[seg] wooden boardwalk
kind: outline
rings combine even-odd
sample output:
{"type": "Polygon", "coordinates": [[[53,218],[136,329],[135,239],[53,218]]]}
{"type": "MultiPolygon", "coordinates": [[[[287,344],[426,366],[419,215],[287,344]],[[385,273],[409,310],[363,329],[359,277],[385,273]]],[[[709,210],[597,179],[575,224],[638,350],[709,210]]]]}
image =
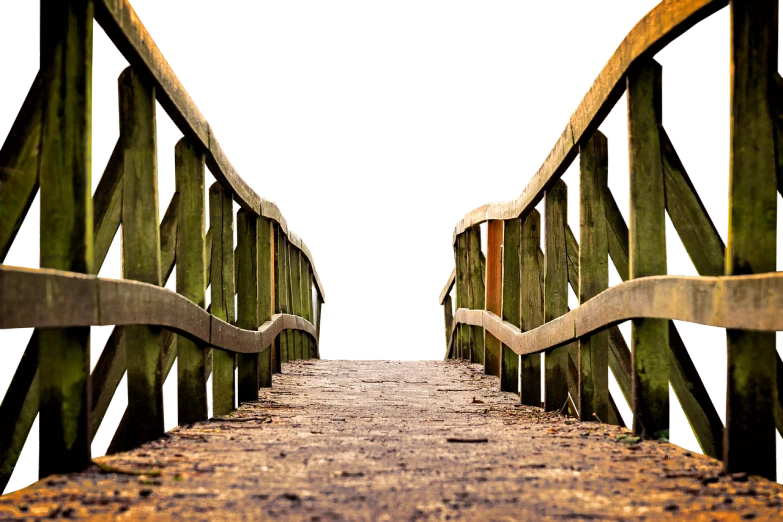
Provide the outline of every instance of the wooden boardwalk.
{"type": "Polygon", "coordinates": [[[530,406],[520,406],[516,395],[499,391],[498,377],[484,375],[482,366],[456,361],[441,362],[337,361],[310,360],[289,363],[274,378],[274,387],[259,391],[259,401],[244,404],[230,417],[176,429],[163,438],[126,453],[99,458],[86,472],[53,476],[0,499],[0,519],[88,517],[130,520],[161,519],[235,520],[480,520],[587,519],[657,520],[661,518],[707,520],[771,519],[783,516],[783,487],[763,478],[721,475],[721,462],[660,441],[631,442],[629,430],[605,424],[583,423],[530,406]]]}

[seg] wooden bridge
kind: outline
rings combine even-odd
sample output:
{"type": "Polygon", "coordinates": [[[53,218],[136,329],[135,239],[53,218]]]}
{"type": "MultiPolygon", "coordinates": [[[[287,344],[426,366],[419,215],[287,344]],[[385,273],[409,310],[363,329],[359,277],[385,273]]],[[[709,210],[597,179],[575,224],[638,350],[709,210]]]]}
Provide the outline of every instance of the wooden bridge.
{"type": "Polygon", "coordinates": [[[663,0],[634,27],[600,73],[540,169],[517,199],[483,206],[466,214],[453,231],[455,267],[439,299],[445,311],[446,362],[320,361],[319,332],[325,293],[307,245],[289,229],[279,207],[256,194],[234,169],[209,126],[126,0],[41,0],[41,69],[0,153],[0,263],[4,260],[37,193],[41,199],[40,270],[0,266],[0,328],[36,328],[0,406],[0,491],[6,487],[36,415],[40,414],[40,482],[0,498],[0,518],[213,518],[368,519],[746,519],[783,517],[783,490],[775,480],[775,429],[783,434],[783,363],[775,350],[775,331],[783,331],[783,275],[776,273],[777,192],[783,192],[783,80],[777,72],[778,8],[776,0],[731,1],[731,149],[728,246],[723,244],[661,123],[661,69],[653,55],[691,27],[729,4],[726,0],[663,0]],[[131,65],[119,78],[120,137],[94,195],[90,193],[92,32],[95,19],[131,65]],[[726,328],[728,357],[726,425],[722,423],[675,327],[674,320],[726,328]],[[607,139],[596,129],[623,93],[627,93],[630,166],[630,222],[626,224],[607,186],[607,139]],[[158,217],[156,100],[185,135],[175,148],[176,192],[162,220],[158,217]],[[91,460],[90,444],[126,371],[129,404],[106,457],[91,460]],[[705,455],[695,455],[668,443],[670,382],[705,455]],[[666,276],[666,212],[701,277],[666,276]],[[567,225],[564,171],[579,157],[579,239],[567,225]],[[162,384],[177,359],[178,428],[164,434],[162,384]],[[96,277],[121,223],[123,280],[96,277]],[[90,373],[90,325],[115,325],[95,369],[90,373]],[[610,370],[632,408],[634,424],[627,430],[607,386],[610,370]],[[608,288],[609,258],[625,282],[608,288]],[[616,325],[632,321],[630,350],[616,325]],[[207,379],[211,373],[213,417],[208,419],[207,379]],[[205,198],[205,166],[217,180],[205,198]],[[568,285],[579,298],[579,307],[568,310],[568,285]],[[176,292],[162,288],[176,267],[176,292]],[[487,247],[482,253],[480,225],[487,222],[487,247]]]}

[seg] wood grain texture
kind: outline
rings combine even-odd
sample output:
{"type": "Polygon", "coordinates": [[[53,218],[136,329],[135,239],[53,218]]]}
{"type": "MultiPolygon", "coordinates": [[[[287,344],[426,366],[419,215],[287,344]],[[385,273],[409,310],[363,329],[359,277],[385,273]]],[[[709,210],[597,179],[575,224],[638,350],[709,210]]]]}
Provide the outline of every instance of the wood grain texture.
{"type": "Polygon", "coordinates": [[[446,298],[450,293],[455,284],[456,274],[456,268],[454,268],[451,273],[444,288],[441,293],[439,297],[439,304],[443,304],[446,298]]]}
{"type": "MultiPolygon", "coordinates": [[[[445,339],[447,346],[447,351],[450,341],[451,334],[453,327],[453,306],[451,296],[447,295],[442,304],[444,312],[444,319],[445,339]]],[[[447,352],[447,358],[452,358],[450,356],[450,352],[447,352]]]]}
{"type": "MultiPolygon", "coordinates": [[[[275,244],[276,254],[276,267],[277,283],[275,286],[277,294],[276,299],[276,313],[289,313],[290,309],[288,283],[287,248],[287,238],[278,227],[278,233],[277,240],[275,244]]],[[[279,338],[281,363],[287,363],[289,359],[289,350],[290,350],[287,333],[279,338]]]]}
{"type": "MultiPolygon", "coordinates": [[[[291,274],[290,284],[292,300],[292,308],[296,316],[301,316],[303,308],[302,302],[301,269],[301,258],[300,251],[289,244],[289,255],[291,263],[291,274]]],[[[297,332],[293,332],[294,359],[298,360],[303,358],[303,337],[297,332]]]]}
{"type": "MultiPolygon", "coordinates": [[[[258,221],[257,241],[258,259],[258,310],[259,322],[263,323],[270,319],[275,312],[274,291],[275,282],[274,277],[274,259],[275,251],[274,238],[275,230],[273,222],[269,219],[261,217],[258,221]]],[[[272,387],[272,350],[268,350],[258,356],[258,387],[272,387]]]]}
{"type": "MultiPolygon", "coordinates": [[[[520,245],[521,245],[520,276],[521,295],[520,302],[522,329],[526,331],[534,330],[544,323],[542,285],[542,268],[539,260],[540,242],[540,214],[535,209],[530,212],[522,223],[520,245]]],[[[537,354],[525,354],[521,359],[521,381],[520,398],[523,405],[541,406],[541,357],[537,354]]],[[[512,345],[501,338],[502,342],[513,349],[512,345]]]]}
{"type": "MultiPolygon", "coordinates": [[[[469,228],[466,233],[467,239],[469,282],[469,301],[471,309],[485,309],[485,298],[484,267],[482,262],[481,241],[481,229],[477,226],[469,228]]],[[[473,326],[470,331],[471,339],[471,361],[475,363],[483,365],[485,360],[484,353],[484,332],[481,327],[473,326]]]]}
{"type": "MultiPolygon", "coordinates": [[[[503,301],[503,233],[504,221],[493,220],[488,223],[487,234],[485,309],[502,317],[503,301]]],[[[501,343],[489,333],[485,336],[484,365],[485,374],[500,376],[501,343]]]]}
{"type": "MultiPolygon", "coordinates": [[[[463,233],[457,238],[457,242],[454,248],[455,252],[456,282],[456,308],[470,308],[469,295],[469,287],[470,283],[467,251],[468,243],[467,234],[463,233]]],[[[465,325],[461,325],[458,329],[456,344],[456,350],[457,358],[470,360],[471,354],[470,346],[471,342],[470,328],[465,325]]]]}
{"type": "MultiPolygon", "coordinates": [[[[520,284],[521,240],[522,219],[514,219],[504,221],[503,243],[502,278],[502,311],[501,318],[517,327],[521,327],[521,288],[520,284]]],[[[502,344],[502,352],[500,374],[500,385],[501,391],[507,391],[519,394],[519,356],[506,345],[502,344]]]]}
{"type": "MultiPolygon", "coordinates": [[[[244,209],[240,209],[237,214],[237,246],[236,255],[237,277],[236,281],[237,297],[237,327],[246,330],[255,330],[260,326],[259,307],[259,255],[258,218],[250,212],[244,209]]],[[[239,404],[250,401],[255,401],[258,397],[258,354],[240,354],[237,358],[237,376],[238,400],[239,404]]]]}

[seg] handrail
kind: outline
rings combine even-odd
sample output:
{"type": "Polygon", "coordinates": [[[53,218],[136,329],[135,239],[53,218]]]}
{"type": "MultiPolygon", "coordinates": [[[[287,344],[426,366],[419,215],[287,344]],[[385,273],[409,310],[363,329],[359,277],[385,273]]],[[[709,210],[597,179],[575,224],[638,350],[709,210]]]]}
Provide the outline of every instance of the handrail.
{"type": "Polygon", "coordinates": [[[571,117],[568,124],[543,163],[516,200],[485,204],[467,213],[455,226],[451,242],[456,243],[457,236],[472,226],[491,220],[503,220],[517,218],[536,206],[549,186],[561,177],[577,155],[579,144],[590,138],[625,90],[625,75],[637,60],[652,56],[694,25],[727,5],[728,0],[663,0],[642,18],[627,35],[597,77],[571,117]]]}
{"type": "Polygon", "coordinates": [[[325,292],[315,267],[311,253],[302,239],[288,229],[287,222],[276,204],[259,196],[240,176],[227,157],[217,140],[211,127],[183,86],[135,12],[128,0],[95,0],[95,18],[115,45],[132,66],[148,72],[155,84],[158,100],[181,131],[204,149],[208,167],[224,188],[230,188],[238,204],[256,214],[268,218],[279,224],[293,246],[302,251],[309,260],[321,299],[325,303],[325,292]]]}
{"type": "Polygon", "coordinates": [[[456,276],[456,268],[454,268],[451,273],[447,282],[439,297],[439,305],[443,305],[446,298],[451,291],[454,285],[456,276]]]}

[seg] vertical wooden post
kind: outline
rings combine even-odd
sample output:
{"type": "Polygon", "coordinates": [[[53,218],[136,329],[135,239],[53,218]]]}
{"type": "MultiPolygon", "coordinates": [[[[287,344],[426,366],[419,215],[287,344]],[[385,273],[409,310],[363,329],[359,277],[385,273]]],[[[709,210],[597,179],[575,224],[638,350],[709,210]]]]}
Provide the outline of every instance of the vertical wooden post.
{"type": "MultiPolygon", "coordinates": [[[[122,253],[123,278],[161,285],[160,262],[160,240],[158,212],[156,126],[155,88],[129,67],[119,76],[120,138],[123,148],[122,253]]],[[[160,437],[164,433],[162,388],[161,331],[159,327],[139,326],[127,326],[124,330],[126,353],[128,396],[128,421],[125,441],[132,447],[160,437]]]]}
{"type": "MultiPolygon", "coordinates": [[[[283,313],[283,282],[282,277],[284,273],[284,268],[281,253],[281,249],[282,233],[280,225],[275,223],[273,233],[275,238],[274,243],[274,268],[273,272],[274,280],[274,289],[273,296],[275,305],[274,310],[275,313],[283,313]]],[[[274,351],[273,355],[274,363],[274,373],[282,373],[282,350],[284,334],[282,332],[274,340],[274,351]]]]}
{"type": "MultiPolygon", "coordinates": [[[[240,209],[237,215],[237,248],[236,255],[237,269],[236,273],[237,295],[237,326],[242,329],[255,330],[259,327],[259,250],[258,217],[245,209],[240,209]]],[[[258,400],[258,371],[258,354],[238,354],[237,359],[238,399],[239,403],[258,400]]]]}
{"type": "MultiPolygon", "coordinates": [[[[41,0],[40,68],[43,79],[43,99],[40,168],[40,267],[86,273],[93,273],[93,245],[91,183],[91,127],[93,16],[92,0],[41,0]]],[[[44,329],[40,331],[40,357],[39,376],[40,398],[40,435],[39,468],[41,477],[78,470],[87,466],[90,461],[89,377],[90,373],[89,327],[62,329],[44,329]]]]}
{"type": "MultiPolygon", "coordinates": [[[[521,266],[520,273],[522,330],[529,331],[544,323],[540,278],[541,268],[539,264],[538,254],[540,247],[540,213],[533,208],[523,221],[521,235],[521,266]]],[[[541,358],[539,354],[521,356],[521,402],[526,405],[541,406],[541,358]]]]}
{"type": "MultiPolygon", "coordinates": [[[[605,136],[596,130],[592,138],[580,148],[580,236],[579,259],[579,304],[584,303],[608,288],[608,254],[607,223],[603,199],[607,188],[608,166],[608,146],[605,136]]],[[[604,330],[591,336],[580,338],[578,342],[578,375],[579,415],[581,420],[608,422],[609,408],[608,371],[609,330],[604,330]]],[[[668,350],[667,345],[662,345],[662,350],[668,350]]]]}
{"type": "MultiPolygon", "coordinates": [[[[544,319],[547,323],[568,312],[568,281],[566,239],[567,207],[567,186],[562,180],[558,180],[545,193],[545,230],[544,319]]],[[[563,409],[568,399],[569,345],[546,351],[545,356],[544,407],[546,411],[554,411],[563,409]]]]}
{"type": "MultiPolygon", "coordinates": [[[[453,310],[451,294],[446,296],[443,302],[444,316],[445,336],[445,340],[447,344],[447,349],[453,327],[453,310]]],[[[456,358],[452,349],[449,358],[456,358]]],[[[319,307],[320,305],[320,299],[319,301],[319,307]]]]}
{"type": "MultiPolygon", "coordinates": [[[[456,308],[470,308],[469,301],[469,288],[470,282],[468,265],[467,244],[467,231],[457,236],[455,248],[456,280],[456,308]]],[[[460,324],[457,331],[456,350],[457,358],[471,360],[471,352],[470,348],[471,340],[470,330],[468,325],[460,324]]]]}
{"type": "MultiPolygon", "coordinates": [[[[313,301],[312,297],[313,275],[312,268],[308,260],[306,264],[307,268],[307,276],[305,284],[305,288],[307,307],[307,318],[310,323],[314,323],[313,301]]],[[[308,335],[305,336],[307,343],[307,353],[306,358],[310,359],[315,357],[314,353],[315,351],[315,344],[313,338],[308,335]]]]}
{"type": "MultiPolygon", "coordinates": [[[[778,2],[774,0],[732,0],[731,5],[731,138],[729,216],[729,232],[726,256],[726,273],[733,276],[776,271],[776,157],[773,125],[776,107],[772,101],[773,85],[778,63],[778,2]]],[[[727,471],[745,471],[774,480],[776,473],[774,408],[777,390],[775,333],[727,330],[728,360],[728,376],[724,461],[727,471]]]]}
{"type": "MultiPolygon", "coordinates": [[[[288,243],[287,236],[280,226],[278,229],[278,240],[276,244],[277,272],[277,293],[276,304],[278,313],[291,314],[290,310],[288,264],[288,255],[287,257],[288,243]]],[[[289,341],[288,331],[282,331],[278,336],[280,348],[280,359],[282,363],[287,363],[289,360],[291,349],[289,341]]]]}
{"type": "MultiPolygon", "coordinates": [[[[521,293],[520,280],[521,234],[522,220],[517,218],[503,221],[502,297],[502,319],[516,326],[521,328],[521,306],[520,299],[521,293]]],[[[501,391],[519,393],[519,356],[504,344],[502,348],[502,353],[500,373],[500,383],[501,391]]]]}
{"type": "MultiPolygon", "coordinates": [[[[289,314],[296,315],[295,300],[294,302],[295,292],[294,281],[293,277],[294,267],[293,247],[290,241],[286,242],[286,264],[287,286],[288,290],[287,297],[289,314]]],[[[292,361],[297,359],[296,344],[296,331],[287,329],[286,333],[288,345],[288,360],[292,361]]]]}
{"type": "MultiPolygon", "coordinates": [[[[481,233],[479,225],[475,225],[467,230],[468,248],[468,259],[470,288],[469,292],[469,305],[471,309],[481,310],[485,309],[484,268],[481,261],[481,233]]],[[[484,329],[479,326],[470,326],[472,340],[471,347],[471,361],[478,364],[484,364],[484,329]]]]}
{"type": "MultiPolygon", "coordinates": [[[[204,156],[188,138],[182,138],[175,147],[175,178],[178,197],[176,257],[176,283],[177,291],[201,307],[205,307],[206,277],[205,207],[204,203],[205,183],[204,156]]],[[[204,420],[208,418],[206,347],[178,334],[177,345],[178,421],[181,426],[204,420]]]]}
{"type": "Polygon", "coordinates": [[[316,320],[316,342],[317,340],[316,349],[316,358],[320,359],[320,333],[322,317],[322,310],[323,300],[321,296],[320,292],[317,291],[316,320]]]}
{"type": "MultiPolygon", "coordinates": [[[[290,250],[291,266],[291,275],[292,303],[293,313],[298,316],[302,316],[301,268],[300,256],[300,252],[298,248],[291,246],[290,250]]],[[[303,358],[303,337],[300,331],[293,331],[294,337],[294,345],[295,359],[299,360],[303,358]]]]}
{"type": "MultiPolygon", "coordinates": [[[[274,230],[273,223],[270,219],[263,217],[258,217],[258,327],[271,318],[275,307],[274,296],[274,230]]],[[[258,355],[258,387],[272,387],[272,353],[274,349],[274,343],[269,348],[258,355]]]]}
{"type": "MultiPolygon", "coordinates": [[[[665,207],[664,181],[659,132],[661,121],[661,66],[652,59],[634,67],[627,75],[627,92],[629,135],[630,191],[630,221],[629,234],[630,256],[630,279],[634,278],[666,274],[665,207]]],[[[632,320],[633,394],[634,434],[653,438],[668,437],[669,421],[669,379],[668,324],[666,320],[656,319],[632,320]]],[[[586,248],[582,242],[580,252],[586,248]]]]}
{"type": "MultiPolygon", "coordinates": [[[[500,220],[492,220],[488,222],[487,237],[486,282],[485,306],[487,310],[500,317],[502,316],[503,282],[502,268],[503,230],[504,222],[500,220]]],[[[484,368],[485,374],[500,376],[501,342],[486,331],[485,338],[485,349],[484,368]]]]}
{"type": "MultiPolygon", "coordinates": [[[[211,313],[216,317],[231,324],[235,323],[234,239],[233,230],[233,204],[231,194],[223,190],[218,182],[210,186],[209,195],[210,227],[212,231],[211,267],[210,272],[211,313]]],[[[213,415],[226,415],[235,409],[235,354],[217,349],[212,349],[212,381],[213,415]]],[[[184,405],[180,401],[180,423],[184,405]]]]}

